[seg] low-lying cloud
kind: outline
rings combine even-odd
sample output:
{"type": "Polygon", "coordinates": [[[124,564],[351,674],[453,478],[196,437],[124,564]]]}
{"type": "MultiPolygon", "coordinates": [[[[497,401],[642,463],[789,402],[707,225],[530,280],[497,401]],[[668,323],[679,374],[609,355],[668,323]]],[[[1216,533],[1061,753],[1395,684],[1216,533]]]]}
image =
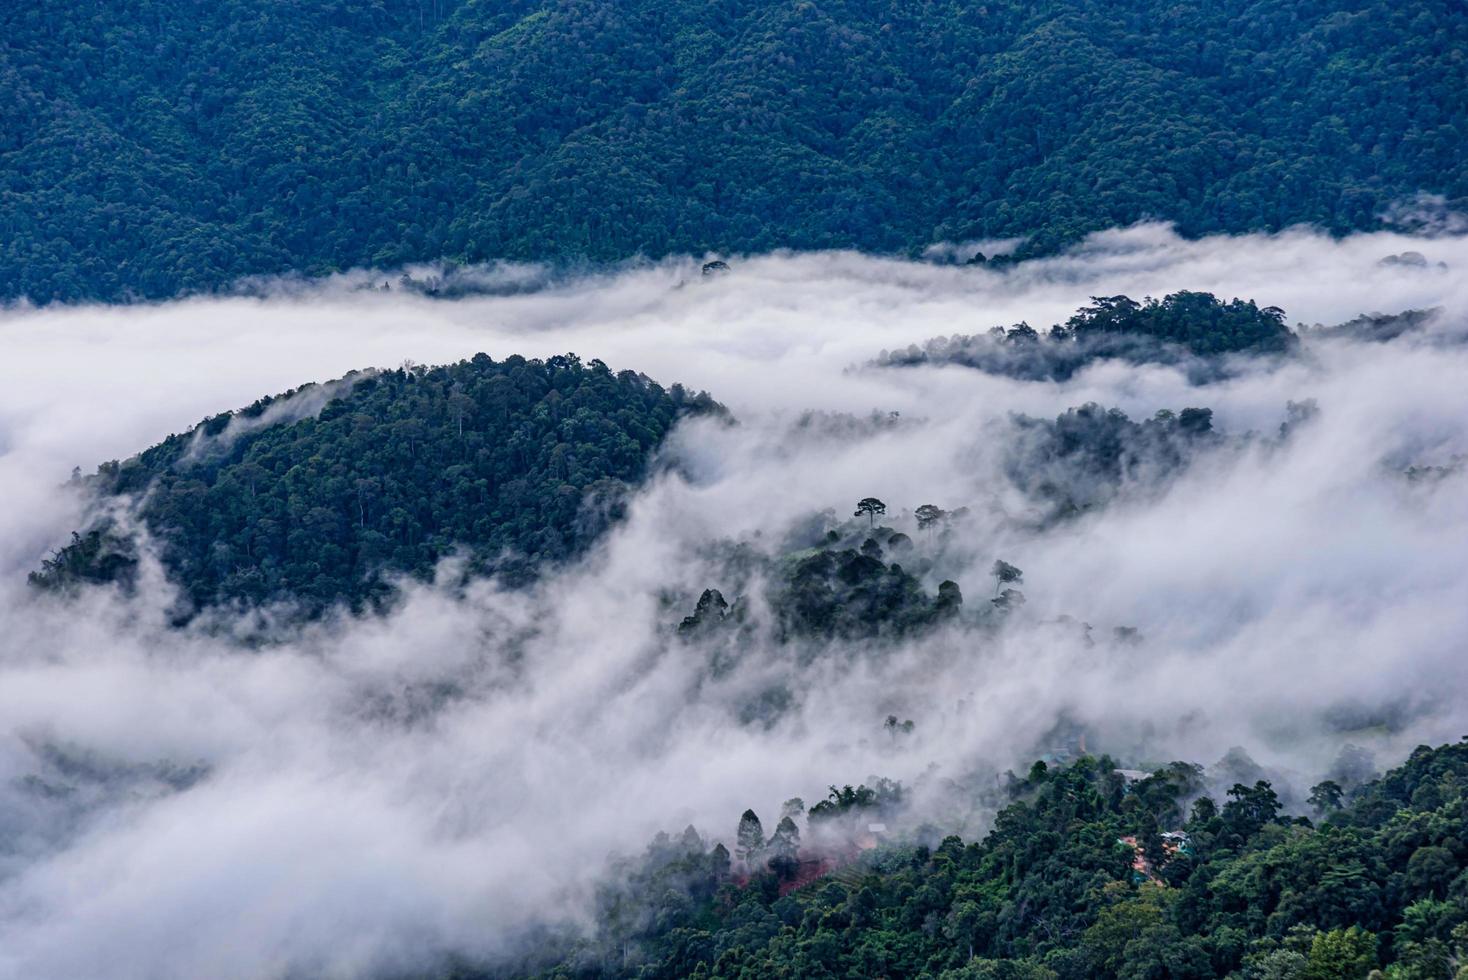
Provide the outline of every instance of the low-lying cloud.
{"type": "Polygon", "coordinates": [[[480,277],[525,290],[437,302],[410,290],[360,290],[398,277],[365,274],[248,297],[147,306],[16,309],[0,315],[0,490],[0,840],[0,977],[355,977],[507,952],[536,924],[576,919],[608,855],[689,823],[726,840],[745,806],[773,816],[781,800],[881,774],[915,786],[915,816],[981,833],[983,807],[963,804],[975,775],[1027,763],[1062,717],[1127,764],[1217,759],[1236,744],[1285,780],[1308,785],[1350,740],[1390,763],[1415,743],[1464,734],[1468,503],[1463,474],[1408,480],[1407,466],[1444,466],[1468,451],[1467,239],[1379,234],[1333,240],[1305,232],[1183,241],[1159,225],[1100,234],[1067,255],[994,271],[830,253],[733,258],[729,275],[701,278],[696,262],[667,262],[563,282],[516,269],[480,277]],[[130,599],[99,589],[68,603],[33,595],[24,576],[83,519],[84,502],[58,490],[73,468],[127,455],[217,412],[354,369],[570,351],[713,393],[741,423],[690,422],[666,450],[680,460],[636,497],[627,520],[586,559],[521,592],[478,581],[464,591],[418,586],[389,618],[327,620],[248,646],[221,620],[168,628],[166,586],[155,578],[130,599]],[[702,588],[734,589],[712,543],[730,540],[773,553],[793,528],[829,508],[838,524],[865,495],[888,502],[887,520],[934,554],[932,577],[957,580],[971,609],[987,603],[995,557],[1022,566],[1027,604],[1001,628],[942,627],[894,647],[841,644],[796,652],[763,639],[742,650],[734,670],[710,671],[707,650],[671,638],[702,588]],[[1185,288],[1283,306],[1292,322],[1337,324],[1363,313],[1441,307],[1429,324],[1386,343],[1311,336],[1297,357],[1195,388],[1177,368],[1098,362],[1064,383],[1018,381],[960,367],[866,368],[881,350],[1015,322],[1055,324],[1094,295],[1159,296],[1185,288]],[[1142,417],[1204,405],[1231,440],[1161,486],[1121,494],[1101,511],[1042,529],[1015,517],[1026,504],[1003,478],[1008,413],[1048,417],[1089,401],[1142,417]],[[941,552],[912,525],[911,510],[926,502],[971,513],[941,552]],[[807,411],[900,417],[897,425],[803,424],[807,411]],[[773,689],[788,694],[782,710],[751,723],[744,708],[773,689]],[[1320,412],[1279,440],[1288,402],[1308,399],[1320,412]],[[901,739],[882,730],[889,713],[916,723],[901,739]],[[1115,626],[1136,627],[1141,643],[1108,641],[1115,626]],[[1425,263],[1379,262],[1412,251],[1425,263]]]}

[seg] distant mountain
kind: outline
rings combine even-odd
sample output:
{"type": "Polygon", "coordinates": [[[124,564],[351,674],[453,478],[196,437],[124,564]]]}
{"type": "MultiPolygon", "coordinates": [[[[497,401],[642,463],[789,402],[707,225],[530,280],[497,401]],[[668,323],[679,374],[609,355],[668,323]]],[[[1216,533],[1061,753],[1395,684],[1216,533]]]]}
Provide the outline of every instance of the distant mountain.
{"type": "Polygon", "coordinates": [[[243,276],[447,259],[606,260],[663,253],[837,247],[915,253],[931,242],[1028,235],[1020,255],[1047,252],[1095,229],[1147,218],[1174,219],[1185,234],[1268,229],[1306,221],[1337,232],[1376,226],[1385,210],[1424,191],[1462,202],[1468,190],[1468,14],[1456,0],[1172,3],[1161,0],[991,0],[985,4],[842,0],[773,3],[648,0],[323,0],[319,2],[98,0],[84,4],[11,4],[0,12],[0,298],[111,300],[214,289],[243,276]]]}
{"type": "Polygon", "coordinates": [[[681,414],[723,410],[706,395],[661,387],[630,370],[615,374],[598,360],[585,366],[571,354],[542,361],[513,356],[499,363],[483,354],[455,365],[355,374],[326,386],[309,386],[206,421],[126,461],[107,463],[85,483],[98,499],[130,505],[80,533],[31,577],[42,588],[65,590],[80,582],[130,581],[138,558],[126,521],[134,517],[156,538],[165,567],[186,597],[180,616],[213,604],[287,601],[310,615],[341,602],[360,609],[388,599],[392,574],[427,578],[439,560],[457,549],[473,572],[496,571],[523,582],[543,563],[575,556],[619,515],[625,491],[646,475],[650,456],[681,414]]]}

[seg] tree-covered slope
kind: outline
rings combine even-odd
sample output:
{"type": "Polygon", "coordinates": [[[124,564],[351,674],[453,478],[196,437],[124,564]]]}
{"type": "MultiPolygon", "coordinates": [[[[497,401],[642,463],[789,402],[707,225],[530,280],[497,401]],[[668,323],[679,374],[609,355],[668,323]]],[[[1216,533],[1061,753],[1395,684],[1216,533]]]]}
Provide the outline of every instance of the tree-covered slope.
{"type": "MultiPolygon", "coordinates": [[[[357,607],[387,596],[389,573],[424,577],[453,549],[463,549],[472,571],[531,576],[539,563],[575,556],[616,516],[625,490],[646,475],[650,455],[683,412],[720,410],[706,395],[693,396],[677,385],[666,391],[645,377],[566,355],[540,361],[514,356],[498,362],[482,354],[454,365],[357,374],[325,386],[311,386],[212,418],[122,463],[106,463],[86,482],[97,496],[135,502],[135,514],[156,540],[165,566],[195,608],[222,602],[287,600],[313,612],[342,601],[357,607]]],[[[32,577],[38,585],[61,588],[76,582],[126,579],[136,564],[136,552],[115,521],[81,534],[32,577]]]]}
{"type": "MultiPolygon", "coordinates": [[[[1316,820],[1285,815],[1271,783],[1234,784],[1218,802],[1205,793],[1201,767],[1177,762],[1135,781],[1107,760],[1085,757],[1062,769],[1039,763],[1007,789],[1011,798],[982,842],[949,837],[935,847],[893,843],[846,864],[828,860],[815,878],[801,877],[802,860],[811,856],[793,819],[767,838],[755,813],[739,821],[734,855],[690,829],[679,839],[662,837],[603,889],[597,936],[559,953],[560,965],[524,968],[553,977],[875,977],[947,980],[1185,980],[1224,977],[1256,980],[1365,980],[1369,975],[1397,980],[1452,980],[1468,974],[1468,743],[1418,748],[1400,768],[1356,788],[1324,780],[1310,794],[1316,820]]],[[[849,814],[854,828],[888,818],[901,794],[887,786],[837,789],[808,815],[807,836],[849,814]]],[[[784,808],[799,817],[798,800],[784,808]]]]}
{"type": "Polygon", "coordinates": [[[243,275],[389,265],[420,259],[607,259],[685,251],[833,247],[913,251],[933,241],[1028,234],[1030,251],[1050,249],[1093,229],[1149,218],[1175,219],[1188,234],[1312,223],[1337,231],[1373,226],[1382,210],[1419,192],[1468,197],[1468,12],[1454,0],[1171,3],[1160,0],[994,0],[984,5],[857,0],[767,3],[576,0],[330,0],[326,2],[101,0],[85,4],[9,4],[0,11],[0,295],[40,301],[162,296],[219,286],[243,275]]]}

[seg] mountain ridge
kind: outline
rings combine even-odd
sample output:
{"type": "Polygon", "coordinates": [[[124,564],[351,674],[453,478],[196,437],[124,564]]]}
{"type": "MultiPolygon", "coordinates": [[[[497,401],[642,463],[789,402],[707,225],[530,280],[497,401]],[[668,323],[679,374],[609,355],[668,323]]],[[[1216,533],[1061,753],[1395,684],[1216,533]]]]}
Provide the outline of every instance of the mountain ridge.
{"type": "Polygon", "coordinates": [[[158,0],[109,0],[77,9],[14,8],[0,16],[9,43],[0,110],[0,300],[60,301],[150,299],[217,290],[243,278],[439,260],[615,261],[629,257],[836,248],[916,255],[933,242],[1022,237],[1019,256],[1050,253],[1098,229],[1149,219],[1174,220],[1184,235],[1276,229],[1303,222],[1338,233],[1380,227],[1387,212],[1431,193],[1449,207],[1468,198],[1468,67],[1452,54],[1468,46],[1468,13],[1446,0],[1401,7],[1377,0],[1296,5],[1237,1],[1203,6],[1108,1],[907,5],[879,0],[773,5],[545,0],[492,5],[472,0],[426,0],[406,9],[360,0],[300,6],[241,0],[185,10],[158,0]]]}

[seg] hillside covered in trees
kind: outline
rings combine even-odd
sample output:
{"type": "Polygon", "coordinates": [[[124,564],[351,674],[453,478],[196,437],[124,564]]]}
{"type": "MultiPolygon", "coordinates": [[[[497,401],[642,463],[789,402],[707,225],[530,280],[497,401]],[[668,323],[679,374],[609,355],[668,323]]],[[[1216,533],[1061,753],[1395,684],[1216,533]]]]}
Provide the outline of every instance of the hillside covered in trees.
{"type": "MultiPolygon", "coordinates": [[[[541,565],[577,555],[618,515],[625,492],[647,474],[650,455],[683,413],[723,411],[707,395],[660,387],[644,376],[565,355],[542,361],[513,356],[498,362],[483,354],[458,364],[356,374],[324,386],[311,386],[206,420],[125,461],[106,463],[84,483],[97,498],[136,502],[135,516],[157,541],[165,567],[194,607],[230,602],[288,601],[314,613],[341,601],[357,608],[386,598],[393,573],[426,578],[441,558],[463,548],[471,573],[495,571],[523,581],[541,565]]],[[[122,518],[106,517],[56,554],[31,579],[45,588],[63,589],[77,582],[126,581],[136,568],[135,548],[122,518]]]]}
{"type": "MultiPolygon", "coordinates": [[[[983,840],[896,841],[865,852],[823,875],[801,878],[800,870],[823,846],[801,841],[802,801],[790,800],[768,838],[756,813],[745,812],[728,846],[709,843],[691,826],[680,838],[661,836],[639,860],[624,862],[601,892],[597,935],[562,952],[555,964],[528,962],[513,973],[560,978],[875,977],[947,980],[1201,980],[1225,977],[1252,980],[1451,980],[1468,974],[1468,742],[1417,749],[1399,769],[1357,785],[1324,779],[1309,794],[1310,816],[1289,816],[1270,782],[1235,783],[1216,799],[1208,793],[1202,767],[1179,762],[1146,774],[1122,773],[1109,758],[1082,757],[1062,768],[1039,763],[1003,791],[1010,797],[983,840]]],[[[806,837],[830,843],[834,826],[863,827],[901,812],[902,788],[880,782],[872,788],[836,788],[806,815],[806,837]]]]}
{"type": "Polygon", "coordinates": [[[1454,0],[1170,3],[1159,0],[992,0],[984,5],[857,0],[776,3],[571,0],[330,0],[326,2],[103,0],[85,4],[11,4],[0,10],[0,299],[115,300],[219,288],[243,276],[391,266],[418,260],[614,260],[636,255],[840,247],[915,254],[935,242],[1023,236],[1019,255],[1043,254],[1096,229],[1153,218],[1176,221],[1185,234],[1273,229],[1304,221],[1336,232],[1375,227],[1393,208],[1426,192],[1460,203],[1468,194],[1468,12],[1454,0]]]}

